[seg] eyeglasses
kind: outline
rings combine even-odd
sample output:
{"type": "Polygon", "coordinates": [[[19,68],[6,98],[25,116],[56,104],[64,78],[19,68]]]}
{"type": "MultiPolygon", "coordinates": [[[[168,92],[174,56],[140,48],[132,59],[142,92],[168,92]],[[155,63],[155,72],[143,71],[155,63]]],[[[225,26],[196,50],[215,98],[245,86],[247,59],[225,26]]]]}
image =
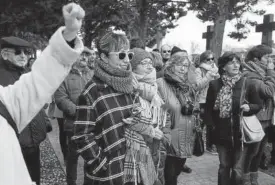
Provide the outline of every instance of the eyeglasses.
{"type": "Polygon", "coordinates": [[[25,55],[29,55],[31,53],[28,49],[24,48],[12,48],[14,49],[9,49],[6,51],[12,52],[16,55],[21,55],[23,52],[25,55]]]}
{"type": "Polygon", "coordinates": [[[210,58],[207,58],[206,61],[208,62],[212,60],[213,61],[214,61],[214,57],[210,58]]]}
{"type": "Polygon", "coordinates": [[[171,50],[164,50],[161,52],[166,53],[171,53],[171,50]]]}
{"type": "Polygon", "coordinates": [[[144,66],[150,66],[148,65],[152,66],[153,64],[154,63],[150,60],[151,61],[141,61],[140,64],[144,66]]]}
{"type": "Polygon", "coordinates": [[[128,53],[124,52],[110,52],[110,54],[114,53],[114,54],[118,55],[119,59],[121,60],[125,59],[126,55],[128,55],[129,60],[132,60],[134,55],[134,53],[132,52],[126,52],[128,53]]]}

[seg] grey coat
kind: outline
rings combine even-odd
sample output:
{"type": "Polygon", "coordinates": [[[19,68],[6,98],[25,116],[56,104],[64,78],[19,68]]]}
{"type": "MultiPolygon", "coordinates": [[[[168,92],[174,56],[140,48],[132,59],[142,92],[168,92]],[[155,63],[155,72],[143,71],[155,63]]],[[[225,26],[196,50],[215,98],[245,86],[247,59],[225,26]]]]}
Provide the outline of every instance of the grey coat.
{"type": "Polygon", "coordinates": [[[157,80],[159,91],[166,104],[169,109],[169,110],[171,117],[172,130],[171,131],[171,143],[170,147],[167,151],[167,155],[182,158],[189,158],[193,155],[194,135],[195,118],[191,115],[192,116],[185,116],[181,114],[181,105],[178,99],[174,93],[171,86],[162,78],[161,78],[157,80]]]}

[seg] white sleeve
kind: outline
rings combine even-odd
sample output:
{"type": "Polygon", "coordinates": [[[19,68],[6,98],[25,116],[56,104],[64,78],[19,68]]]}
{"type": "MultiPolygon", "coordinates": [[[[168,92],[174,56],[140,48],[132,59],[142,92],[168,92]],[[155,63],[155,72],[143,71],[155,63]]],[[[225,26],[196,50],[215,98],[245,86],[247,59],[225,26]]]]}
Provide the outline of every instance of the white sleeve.
{"type": "Polygon", "coordinates": [[[81,40],[77,37],[75,41],[75,47],[73,48],[70,47],[63,37],[62,32],[64,29],[64,27],[60,27],[54,34],[51,38],[47,47],[37,59],[34,64],[31,72],[26,74],[22,75],[18,81],[12,85],[5,87],[0,86],[0,99],[6,106],[9,112],[16,123],[18,127],[19,133],[27,125],[43,106],[51,97],[55,91],[63,81],[69,72],[72,64],[76,61],[83,50],[83,44],[81,40]]]}

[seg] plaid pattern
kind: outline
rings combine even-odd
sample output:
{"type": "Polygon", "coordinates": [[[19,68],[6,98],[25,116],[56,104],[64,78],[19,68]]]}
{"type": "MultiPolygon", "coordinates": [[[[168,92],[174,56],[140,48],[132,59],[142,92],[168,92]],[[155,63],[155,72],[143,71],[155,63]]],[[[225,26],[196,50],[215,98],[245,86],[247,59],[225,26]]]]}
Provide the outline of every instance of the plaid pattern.
{"type": "Polygon", "coordinates": [[[72,139],[75,141],[78,151],[84,159],[86,164],[86,176],[91,180],[92,184],[109,185],[122,185],[123,183],[124,161],[126,148],[126,144],[124,134],[124,124],[121,119],[130,117],[131,111],[134,105],[132,95],[130,94],[119,93],[96,77],[93,77],[94,81],[87,84],[86,87],[80,96],[78,101],[76,113],[76,120],[74,124],[74,135],[72,139]]]}

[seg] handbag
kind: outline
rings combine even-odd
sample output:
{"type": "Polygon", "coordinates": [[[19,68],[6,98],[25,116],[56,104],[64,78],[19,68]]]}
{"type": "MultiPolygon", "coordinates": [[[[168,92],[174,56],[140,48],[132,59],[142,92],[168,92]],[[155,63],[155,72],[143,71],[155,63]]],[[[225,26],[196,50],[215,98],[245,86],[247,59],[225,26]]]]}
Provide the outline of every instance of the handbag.
{"type": "Polygon", "coordinates": [[[243,126],[243,132],[244,134],[243,139],[244,143],[252,143],[259,142],[262,140],[265,135],[265,134],[263,130],[262,126],[260,122],[256,116],[257,115],[254,115],[250,116],[243,116],[241,121],[243,126]]]}
{"type": "Polygon", "coordinates": [[[197,115],[195,119],[196,119],[195,132],[195,138],[193,151],[193,155],[198,157],[203,155],[205,151],[204,146],[204,141],[202,135],[201,121],[199,117],[199,115],[197,115]]]}
{"type": "MultiPolygon", "coordinates": [[[[243,116],[243,111],[241,111],[241,123],[242,137],[242,141],[245,143],[251,143],[260,142],[264,136],[265,134],[263,130],[262,126],[256,115],[248,116],[243,116]]],[[[245,89],[246,77],[244,77],[242,88],[241,101],[239,102],[244,102],[245,98],[246,91],[245,89]]]]}

